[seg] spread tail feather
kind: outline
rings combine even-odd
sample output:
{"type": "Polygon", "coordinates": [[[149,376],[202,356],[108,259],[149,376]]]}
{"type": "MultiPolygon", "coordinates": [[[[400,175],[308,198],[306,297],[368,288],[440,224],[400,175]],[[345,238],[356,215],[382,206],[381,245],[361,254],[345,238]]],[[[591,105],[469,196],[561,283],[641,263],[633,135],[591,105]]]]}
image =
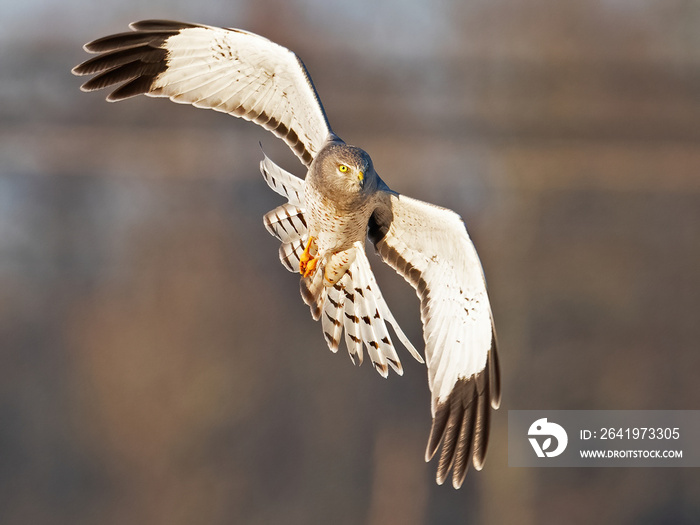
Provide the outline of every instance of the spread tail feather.
{"type": "Polygon", "coordinates": [[[387,326],[387,322],[391,325],[395,333],[416,360],[422,363],[423,359],[407,338],[391,313],[381,293],[372,273],[362,245],[357,243],[355,260],[342,278],[333,285],[324,284],[322,266],[311,276],[301,279],[301,291],[303,299],[310,307],[312,315],[316,320],[321,319],[324,336],[331,351],[337,352],[344,329],[345,340],[351,360],[358,365],[363,362],[363,346],[374,367],[383,377],[387,377],[390,366],[397,374],[402,375],[403,370],[387,326]]]}

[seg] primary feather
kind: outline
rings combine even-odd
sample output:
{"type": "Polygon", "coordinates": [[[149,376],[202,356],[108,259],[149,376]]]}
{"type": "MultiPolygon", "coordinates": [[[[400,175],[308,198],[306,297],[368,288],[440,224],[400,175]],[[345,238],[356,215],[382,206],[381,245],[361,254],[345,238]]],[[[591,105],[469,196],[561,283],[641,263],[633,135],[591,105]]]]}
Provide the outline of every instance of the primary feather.
{"type": "Polygon", "coordinates": [[[187,23],[148,20],[130,24],[132,31],[101,38],[85,45],[85,50],[100,55],[75,67],[72,71],[78,75],[98,74],[81,86],[85,92],[120,85],[107,97],[114,102],[140,94],[157,97],[167,97],[176,102],[224,112],[255,122],[284,140],[299,158],[308,165],[325,141],[331,130],[315,89],[302,62],[293,52],[258,35],[237,29],[227,29],[187,23]]]}

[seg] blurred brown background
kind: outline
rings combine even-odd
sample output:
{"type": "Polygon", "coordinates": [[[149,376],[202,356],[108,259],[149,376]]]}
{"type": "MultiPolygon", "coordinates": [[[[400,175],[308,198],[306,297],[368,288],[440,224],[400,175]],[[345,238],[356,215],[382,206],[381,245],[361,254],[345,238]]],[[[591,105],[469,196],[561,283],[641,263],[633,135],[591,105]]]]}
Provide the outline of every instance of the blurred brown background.
{"type": "MultiPolygon", "coordinates": [[[[697,469],[508,469],[506,433],[508,409],[699,409],[700,351],[700,2],[679,0],[603,0],[583,2],[497,0],[443,1],[228,0],[224,2],[37,0],[19,3],[3,0],[0,55],[0,524],[318,524],[578,523],[655,524],[700,523],[700,476],[697,469]],[[298,281],[278,263],[276,241],[263,230],[261,215],[282,202],[258,176],[259,140],[273,159],[301,176],[300,165],[272,135],[231,117],[143,97],[109,105],[102,94],[82,94],[69,69],[87,57],[79,46],[142,18],[168,18],[250,29],[296,50],[307,63],[337,134],[369,151],[381,176],[397,191],[457,210],[465,219],[484,263],[500,338],[505,400],[494,418],[489,458],[482,473],[471,472],[461,491],[434,485],[435,464],[422,461],[430,420],[426,371],[402,352],[406,375],[382,380],[367,364],[356,370],[345,353],[331,354],[298,294],[298,281]]],[[[413,342],[421,343],[418,303],[411,288],[371,257],[387,300],[413,342]]]]}

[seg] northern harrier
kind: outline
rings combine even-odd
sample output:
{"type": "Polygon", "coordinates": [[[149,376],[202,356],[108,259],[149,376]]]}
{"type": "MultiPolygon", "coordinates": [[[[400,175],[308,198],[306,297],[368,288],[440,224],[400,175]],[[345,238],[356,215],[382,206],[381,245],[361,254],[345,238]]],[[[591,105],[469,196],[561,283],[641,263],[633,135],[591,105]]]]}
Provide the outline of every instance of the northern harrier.
{"type": "Polygon", "coordinates": [[[367,236],[381,258],[414,287],[420,300],[433,422],[425,457],[428,462],[441,445],[436,481],[442,485],[451,471],[454,488],[462,486],[470,461],[478,471],[483,467],[487,446],[491,408],[498,408],[500,401],[499,369],[492,315],[480,261],[460,217],[452,211],[406,197],[390,189],[378,175],[367,152],[345,143],[332,131],[316,91],[303,63],[294,53],[262,37],[245,31],[184,23],[154,20],[131,23],[131,31],[101,38],[85,45],[85,50],[99,55],[73,68],[76,75],[97,74],[81,87],[87,92],[120,84],[106,99],[115,101],[142,94],[228,113],[255,122],[284,140],[308,170],[303,180],[281,169],[265,156],[260,167],[267,184],[289,201],[264,216],[265,227],[281,241],[280,259],[288,270],[301,274],[301,293],[315,320],[320,320],[328,347],[335,353],[343,336],[353,362],[362,363],[364,346],[376,370],[386,378],[390,366],[401,376],[402,368],[387,327],[387,321],[414,359],[424,362],[394,319],[376,283],[363,246],[367,236]]]}

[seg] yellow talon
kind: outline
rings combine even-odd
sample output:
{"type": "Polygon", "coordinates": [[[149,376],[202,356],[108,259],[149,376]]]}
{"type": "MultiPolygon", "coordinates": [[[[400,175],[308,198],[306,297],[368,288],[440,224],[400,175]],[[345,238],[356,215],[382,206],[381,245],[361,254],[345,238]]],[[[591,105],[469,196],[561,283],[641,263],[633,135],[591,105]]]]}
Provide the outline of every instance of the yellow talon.
{"type": "Polygon", "coordinates": [[[318,258],[311,255],[312,247],[316,252],[315,247],[315,237],[310,236],[308,240],[307,244],[300,258],[299,268],[301,273],[305,278],[313,274],[315,270],[318,263],[318,258]]]}
{"type": "Polygon", "coordinates": [[[304,277],[308,277],[313,274],[316,268],[318,262],[318,258],[312,258],[306,265],[304,272],[303,270],[303,275],[304,277]]]}

